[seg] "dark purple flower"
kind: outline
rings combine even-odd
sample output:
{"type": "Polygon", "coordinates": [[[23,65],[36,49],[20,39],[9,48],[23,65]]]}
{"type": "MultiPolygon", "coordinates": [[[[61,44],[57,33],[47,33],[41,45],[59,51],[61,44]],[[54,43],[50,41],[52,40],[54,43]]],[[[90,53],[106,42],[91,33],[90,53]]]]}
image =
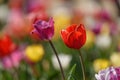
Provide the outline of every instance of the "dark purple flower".
{"type": "Polygon", "coordinates": [[[96,73],[95,76],[97,80],[120,80],[120,68],[116,68],[110,67],[104,70],[99,71],[97,75],[96,73]]]}
{"type": "Polygon", "coordinates": [[[48,22],[41,20],[36,21],[34,24],[34,31],[33,29],[32,34],[36,34],[41,40],[49,40],[53,37],[54,33],[54,23],[53,18],[50,18],[48,22]]]}
{"type": "Polygon", "coordinates": [[[100,14],[101,18],[104,20],[111,20],[111,16],[110,15],[106,10],[102,10],[100,14]]]}
{"type": "Polygon", "coordinates": [[[95,28],[94,26],[93,31],[96,35],[100,33],[101,29],[103,23],[101,22],[96,22],[95,26],[94,24],[95,28]]]}

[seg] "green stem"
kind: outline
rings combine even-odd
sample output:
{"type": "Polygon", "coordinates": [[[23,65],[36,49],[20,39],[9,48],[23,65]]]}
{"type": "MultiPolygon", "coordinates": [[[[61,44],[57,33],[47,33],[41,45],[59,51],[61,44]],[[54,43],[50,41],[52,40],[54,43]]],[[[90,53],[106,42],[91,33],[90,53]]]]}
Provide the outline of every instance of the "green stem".
{"type": "Polygon", "coordinates": [[[26,78],[25,76],[26,80],[29,80],[28,75],[29,77],[28,72],[28,67],[27,63],[23,63],[25,64],[25,70],[26,78]]]}
{"type": "Polygon", "coordinates": [[[79,52],[79,57],[81,65],[83,76],[83,80],[86,80],[85,73],[85,67],[83,63],[83,59],[82,54],[80,50],[78,50],[79,52]]]}
{"type": "Polygon", "coordinates": [[[30,63],[30,66],[36,79],[37,80],[39,80],[39,73],[35,66],[36,65],[31,65],[30,63]]]}
{"type": "Polygon", "coordinates": [[[65,80],[65,76],[64,73],[60,60],[58,56],[58,54],[51,40],[49,40],[49,42],[55,54],[59,64],[61,72],[63,79],[64,80],[65,80]]]}

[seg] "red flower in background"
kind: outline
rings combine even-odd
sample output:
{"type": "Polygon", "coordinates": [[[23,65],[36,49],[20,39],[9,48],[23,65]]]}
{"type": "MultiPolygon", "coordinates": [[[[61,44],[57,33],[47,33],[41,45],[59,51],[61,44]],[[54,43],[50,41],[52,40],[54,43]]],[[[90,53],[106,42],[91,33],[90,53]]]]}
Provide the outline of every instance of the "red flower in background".
{"type": "Polygon", "coordinates": [[[66,29],[61,31],[61,36],[65,44],[70,48],[79,49],[85,44],[86,40],[86,31],[83,24],[81,24],[78,26],[75,24],[74,24],[70,26],[66,29]]]}
{"type": "Polygon", "coordinates": [[[1,38],[0,41],[0,58],[2,58],[10,54],[11,54],[12,51],[15,50],[16,46],[12,41],[10,37],[9,36],[5,36],[1,38]]]}

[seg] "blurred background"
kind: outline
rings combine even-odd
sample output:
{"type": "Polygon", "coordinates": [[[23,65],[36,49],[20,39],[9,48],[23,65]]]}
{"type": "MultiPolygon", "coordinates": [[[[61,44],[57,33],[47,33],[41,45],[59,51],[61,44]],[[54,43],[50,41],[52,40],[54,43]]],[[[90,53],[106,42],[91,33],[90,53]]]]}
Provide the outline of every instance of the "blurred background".
{"type": "Polygon", "coordinates": [[[76,80],[82,80],[82,73],[81,66],[79,60],[78,54],[79,52],[73,49],[68,48],[63,42],[60,37],[60,29],[64,29],[72,24],[77,24],[79,25],[80,23],[84,24],[86,29],[87,35],[87,40],[85,45],[81,49],[82,54],[84,59],[84,63],[86,71],[86,74],[87,80],[95,80],[95,73],[96,73],[101,70],[110,66],[119,67],[120,65],[120,0],[0,0],[0,80],[61,80],[61,76],[59,67],[55,56],[47,41],[43,41],[39,40],[36,36],[30,35],[30,32],[33,28],[33,24],[36,20],[40,19],[48,21],[47,20],[51,17],[53,17],[55,22],[54,27],[55,25],[55,32],[54,36],[52,40],[56,49],[59,54],[59,57],[62,63],[66,77],[69,76],[70,69],[71,69],[74,64],[76,64],[76,68],[74,73],[73,76],[76,80]]]}

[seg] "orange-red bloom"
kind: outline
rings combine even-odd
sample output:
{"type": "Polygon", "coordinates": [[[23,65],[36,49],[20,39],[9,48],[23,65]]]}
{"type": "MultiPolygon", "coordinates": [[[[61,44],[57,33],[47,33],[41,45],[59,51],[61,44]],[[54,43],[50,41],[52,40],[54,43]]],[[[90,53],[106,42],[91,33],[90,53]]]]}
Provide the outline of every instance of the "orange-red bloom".
{"type": "Polygon", "coordinates": [[[61,31],[61,36],[65,44],[70,48],[79,49],[85,44],[86,40],[86,31],[83,24],[81,24],[78,26],[75,24],[74,24],[70,26],[66,29],[61,31]]]}
{"type": "Polygon", "coordinates": [[[12,51],[15,50],[16,46],[12,41],[10,37],[9,36],[5,36],[1,38],[0,41],[0,58],[2,58],[10,54],[11,54],[12,51]]]}

